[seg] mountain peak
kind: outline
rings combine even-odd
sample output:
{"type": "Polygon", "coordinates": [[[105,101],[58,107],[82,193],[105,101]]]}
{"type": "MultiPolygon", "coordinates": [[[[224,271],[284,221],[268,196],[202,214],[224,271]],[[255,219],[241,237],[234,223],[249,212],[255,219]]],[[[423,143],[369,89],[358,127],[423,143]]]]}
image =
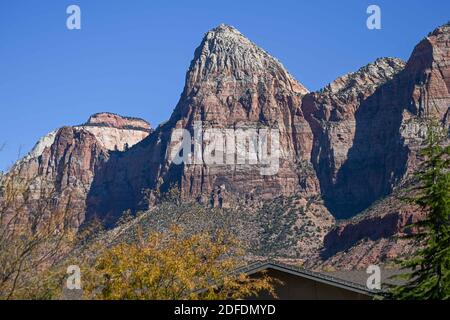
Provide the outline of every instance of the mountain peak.
{"type": "Polygon", "coordinates": [[[212,29],[205,34],[202,44],[206,42],[214,42],[219,45],[224,46],[230,47],[240,44],[241,46],[256,47],[256,45],[243,35],[239,30],[234,27],[230,25],[224,24],[220,24],[220,25],[212,29]]]}
{"type": "Polygon", "coordinates": [[[433,36],[450,35],[450,21],[445,24],[437,28],[428,35],[429,37],[433,36]]]}
{"type": "Polygon", "coordinates": [[[221,24],[206,33],[200,45],[196,50],[188,72],[186,86],[187,94],[195,87],[202,83],[209,82],[215,82],[227,80],[233,80],[243,82],[267,81],[271,78],[286,84],[293,91],[304,94],[309,92],[291,76],[280,62],[247,38],[239,31],[235,28],[229,25],[221,24]]]}
{"type": "Polygon", "coordinates": [[[232,34],[242,35],[239,30],[238,31],[235,27],[223,23],[210,30],[208,33],[221,34],[223,34],[222,35],[227,33],[232,34]]]}
{"type": "Polygon", "coordinates": [[[393,76],[403,69],[405,66],[405,62],[397,58],[386,57],[382,58],[379,58],[356,71],[348,73],[338,78],[326,86],[322,91],[331,94],[341,94],[353,91],[355,94],[360,91],[364,87],[376,87],[393,78],[393,76]]]}
{"type": "Polygon", "coordinates": [[[151,127],[149,123],[143,119],[131,117],[127,117],[112,113],[106,112],[98,113],[91,116],[88,120],[84,125],[85,126],[110,127],[121,129],[131,129],[145,131],[150,131],[151,127]]]}

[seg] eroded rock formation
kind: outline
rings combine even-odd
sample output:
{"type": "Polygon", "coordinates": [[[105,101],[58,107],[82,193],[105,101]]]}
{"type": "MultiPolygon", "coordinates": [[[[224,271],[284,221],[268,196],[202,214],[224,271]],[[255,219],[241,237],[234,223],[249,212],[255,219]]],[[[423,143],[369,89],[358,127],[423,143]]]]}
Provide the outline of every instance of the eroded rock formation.
{"type": "Polygon", "coordinates": [[[91,184],[96,173],[108,160],[111,154],[118,153],[127,146],[131,147],[149,134],[150,126],[143,120],[125,118],[115,115],[105,113],[92,116],[85,125],[70,127],[64,127],[52,132],[40,140],[29,154],[28,154],[13,167],[8,174],[16,177],[31,190],[30,206],[33,200],[42,197],[52,197],[51,205],[58,209],[69,205],[74,226],[78,227],[85,219],[86,205],[86,196],[90,190],[91,184]]]}
{"type": "Polygon", "coordinates": [[[421,162],[419,151],[423,146],[426,130],[425,119],[439,120],[447,129],[449,124],[450,96],[449,86],[450,74],[450,25],[447,24],[435,30],[417,45],[404,69],[375,91],[373,95],[367,98],[356,113],[357,122],[355,139],[330,191],[325,190],[324,195],[330,205],[331,210],[347,217],[366,208],[374,201],[387,196],[381,203],[377,203],[368,211],[358,217],[342,223],[326,236],[322,256],[326,264],[349,268],[365,267],[369,264],[385,262],[409,253],[417,248],[412,242],[399,238],[407,224],[420,218],[423,213],[390,195],[395,190],[401,190],[421,162]]]}
{"type": "MultiPolygon", "coordinates": [[[[93,204],[91,214],[103,216],[110,215],[119,216],[123,210],[130,209],[135,210],[145,208],[145,202],[141,194],[143,189],[167,190],[174,185],[181,187],[182,194],[206,202],[226,202],[234,195],[251,200],[256,198],[263,199],[300,192],[307,194],[319,194],[319,184],[310,162],[313,134],[301,110],[301,99],[308,91],[292,77],[278,61],[246,38],[233,27],[222,25],[207,33],[195,53],[186,77],[186,84],[180,99],[169,121],[157,128],[153,134],[122,157],[111,159],[94,184],[89,199],[93,204]],[[266,128],[280,130],[280,150],[279,169],[275,175],[261,175],[261,165],[240,164],[227,162],[229,154],[225,151],[222,165],[203,163],[174,165],[169,158],[175,147],[171,137],[175,129],[185,129],[194,136],[195,122],[201,122],[202,132],[212,128],[220,130],[226,129],[239,130],[266,128]]],[[[238,153],[235,146],[232,151],[238,153]]]]}
{"type": "MultiPolygon", "coordinates": [[[[197,49],[186,76],[185,87],[170,119],[152,132],[146,121],[105,113],[93,115],[83,126],[66,127],[52,133],[42,139],[31,153],[14,167],[23,175],[28,175],[36,181],[49,181],[62,195],[67,190],[77,201],[77,225],[85,220],[85,215],[102,219],[107,225],[113,226],[125,210],[137,211],[147,209],[158,194],[177,184],[183,196],[213,206],[225,207],[237,199],[249,207],[263,205],[265,200],[295,195],[299,206],[271,218],[292,222],[289,230],[309,230],[294,214],[302,215],[300,208],[311,207],[309,199],[314,199],[314,210],[304,214],[314,220],[313,226],[320,238],[326,237],[321,259],[341,264],[378,261],[398,254],[404,244],[394,240],[406,223],[418,217],[406,207],[373,207],[372,213],[339,225],[325,236],[333,220],[328,211],[338,218],[349,218],[373,205],[376,201],[392,194],[416,169],[421,160],[418,154],[425,137],[425,120],[430,117],[448,125],[450,100],[450,28],[448,24],[437,29],[417,45],[407,63],[395,58],[381,58],[355,72],[339,78],[319,92],[310,93],[288,73],[281,63],[246,38],[233,27],[222,25],[208,32],[197,49]],[[254,130],[259,133],[264,128],[276,130],[280,133],[279,169],[272,175],[261,174],[262,163],[246,163],[228,162],[228,156],[246,151],[249,146],[239,149],[233,144],[223,146],[223,164],[197,163],[173,164],[171,156],[179,146],[173,137],[174,130],[185,129],[194,138],[196,123],[200,123],[202,136],[208,129],[225,130],[254,130]]],[[[303,238],[299,233],[299,247],[318,248],[321,240],[303,238]]],[[[203,140],[200,144],[204,151],[208,141],[203,140]]],[[[277,229],[277,233],[284,236],[286,232],[277,229]]]]}

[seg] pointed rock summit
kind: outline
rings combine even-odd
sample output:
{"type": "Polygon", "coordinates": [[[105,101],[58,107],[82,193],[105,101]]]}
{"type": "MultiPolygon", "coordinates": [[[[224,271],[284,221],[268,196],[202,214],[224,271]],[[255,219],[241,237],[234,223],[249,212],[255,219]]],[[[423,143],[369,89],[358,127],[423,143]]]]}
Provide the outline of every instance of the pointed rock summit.
{"type": "Polygon", "coordinates": [[[450,122],[448,111],[449,107],[450,91],[450,24],[447,23],[432,32],[416,46],[411,56],[405,69],[404,76],[405,79],[414,79],[409,81],[409,86],[408,90],[412,90],[413,101],[409,106],[409,111],[415,115],[443,118],[446,122],[450,122]]]}
{"type": "MultiPolygon", "coordinates": [[[[296,163],[309,159],[312,140],[312,134],[300,110],[301,98],[309,92],[290,75],[279,61],[244,36],[234,27],[223,24],[206,33],[199,47],[195,50],[194,57],[187,73],[185,89],[171,119],[169,131],[174,127],[184,128],[192,132],[194,121],[202,121],[204,128],[219,128],[232,129],[253,127],[277,128],[280,132],[280,177],[272,179],[261,177],[256,166],[251,168],[232,164],[212,174],[217,169],[206,166],[184,166],[183,171],[179,178],[182,189],[190,196],[198,196],[202,194],[207,198],[211,192],[222,186],[231,186],[235,189],[250,194],[257,191],[262,194],[289,194],[298,189],[309,189],[317,190],[317,185],[313,176],[298,171],[296,163]],[[303,181],[304,187],[298,188],[298,180],[303,181]]],[[[174,179],[162,171],[161,178],[167,184],[167,179],[174,179]]],[[[172,148],[169,140],[168,149],[172,148]]],[[[171,170],[167,163],[167,170],[171,170]]]]}
{"type": "Polygon", "coordinates": [[[359,69],[358,71],[349,73],[343,76],[338,78],[324,88],[320,93],[323,95],[336,95],[341,98],[353,96],[355,97],[363,91],[370,91],[380,85],[392,79],[394,75],[405,67],[405,62],[400,59],[387,57],[385,58],[380,58],[369,64],[359,69]]]}
{"type": "Polygon", "coordinates": [[[241,195],[241,198],[269,197],[307,190],[312,194],[318,194],[318,183],[313,172],[308,164],[312,143],[312,134],[300,108],[302,98],[308,91],[289,74],[280,62],[245,37],[235,28],[225,25],[221,25],[206,33],[197,49],[186,75],[186,81],[183,93],[169,121],[157,128],[153,134],[123,157],[111,159],[94,184],[88,202],[93,204],[91,209],[92,215],[118,217],[126,209],[143,209],[137,204],[145,202],[141,191],[146,189],[165,190],[174,185],[179,185],[184,196],[200,199],[205,203],[215,203],[219,192],[225,206],[229,199],[225,194],[241,195]],[[172,141],[172,133],[174,129],[185,129],[193,135],[196,121],[201,121],[204,130],[212,128],[217,129],[279,128],[280,138],[280,149],[279,170],[277,176],[262,176],[260,167],[232,163],[219,166],[211,165],[176,165],[170,162],[169,155],[174,153],[179,146],[177,142],[172,141]],[[105,198],[105,189],[108,194],[105,198]]]}
{"type": "MultiPolygon", "coordinates": [[[[288,73],[282,64],[244,36],[234,27],[223,24],[206,33],[200,45],[195,51],[194,56],[186,76],[186,84],[180,100],[171,119],[174,123],[184,118],[182,126],[187,128],[193,121],[201,119],[206,122],[219,123],[226,127],[232,127],[239,122],[261,122],[271,125],[286,122],[286,115],[292,114],[293,110],[299,107],[301,97],[309,92],[288,73]]],[[[286,123],[289,129],[293,123],[286,123]]]]}
{"type": "Polygon", "coordinates": [[[280,62],[244,36],[236,29],[227,25],[221,25],[206,33],[195,53],[187,73],[184,91],[169,121],[159,127],[150,136],[124,156],[111,159],[98,175],[88,202],[93,204],[90,209],[94,215],[118,217],[126,209],[139,210],[143,201],[141,190],[148,189],[166,191],[171,185],[179,185],[184,196],[214,202],[220,189],[222,202],[226,204],[228,195],[233,194],[245,199],[266,198],[296,193],[324,196],[328,207],[339,217],[349,217],[366,208],[379,198],[388,194],[400,182],[415,157],[407,156],[412,148],[410,136],[417,136],[414,121],[407,121],[426,108],[438,109],[440,116],[447,110],[448,49],[447,26],[439,28],[418,46],[407,65],[397,58],[381,58],[354,72],[341,77],[319,92],[310,93],[289,74],[280,62]],[[245,128],[249,126],[278,128],[280,133],[280,166],[277,175],[269,177],[260,176],[258,167],[234,165],[215,166],[206,165],[173,165],[168,158],[174,147],[171,135],[174,129],[186,129],[193,134],[195,121],[201,121],[203,128],[234,129],[245,128]]]}
{"type": "Polygon", "coordinates": [[[188,94],[197,86],[205,82],[234,80],[248,83],[261,81],[263,76],[265,81],[273,80],[280,84],[285,88],[304,95],[308,92],[305,87],[296,81],[286,70],[280,62],[248,39],[235,28],[224,24],[222,24],[206,33],[200,46],[196,49],[193,61],[191,63],[188,73],[185,93],[188,94]]]}
{"type": "MultiPolygon", "coordinates": [[[[43,138],[27,159],[18,165],[21,174],[36,178],[33,187],[38,191],[42,181],[58,192],[53,205],[61,207],[70,199],[75,209],[74,225],[79,225],[86,219],[98,218],[112,228],[125,211],[137,212],[156,202],[158,195],[175,186],[180,187],[182,196],[213,206],[228,207],[244,204],[246,208],[257,207],[281,195],[298,198],[295,210],[270,209],[267,239],[278,239],[292,233],[291,239],[299,239],[288,246],[298,252],[306,252],[321,242],[322,238],[310,239],[308,228],[302,228],[314,215],[315,226],[323,226],[314,236],[322,237],[332,220],[329,212],[338,218],[349,218],[374,205],[376,201],[388,196],[407,179],[421,161],[418,151],[423,143],[423,120],[426,115],[448,123],[450,112],[450,61],[449,24],[438,28],[417,45],[407,64],[396,58],[382,58],[356,71],[338,78],[322,90],[310,93],[288,73],[280,62],[229,25],[220,25],[204,35],[187,72],[185,87],[170,119],[153,131],[144,120],[103,113],[94,115],[83,125],[63,128],[43,138]],[[179,139],[172,135],[175,129],[186,129],[193,138],[195,122],[201,122],[203,160],[208,140],[203,134],[209,129],[227,130],[248,129],[260,130],[269,128],[279,132],[279,155],[276,174],[261,175],[263,164],[227,162],[248,147],[238,149],[231,142],[226,149],[220,140],[213,151],[224,151],[222,163],[173,163],[170,156],[180,151],[179,139]],[[287,226],[285,217],[293,220],[292,228],[287,226]]],[[[350,248],[364,237],[378,241],[376,237],[391,237],[399,228],[386,228],[409,220],[410,214],[401,212],[390,214],[395,207],[389,204],[378,210],[390,213],[363,223],[354,223],[328,236],[329,255],[333,255],[343,248],[350,248]]],[[[362,247],[360,252],[369,252],[375,264],[383,253],[398,252],[381,249],[375,252],[362,247]]],[[[389,247],[393,243],[387,238],[384,247],[389,247]]],[[[249,213],[242,209],[242,216],[249,213]]]]}

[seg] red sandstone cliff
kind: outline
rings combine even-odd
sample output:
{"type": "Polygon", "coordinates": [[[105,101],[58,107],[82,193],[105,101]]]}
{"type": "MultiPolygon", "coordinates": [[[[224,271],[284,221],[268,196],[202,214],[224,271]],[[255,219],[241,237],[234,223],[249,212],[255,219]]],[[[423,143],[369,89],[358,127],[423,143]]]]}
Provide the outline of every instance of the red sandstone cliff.
{"type": "MultiPolygon", "coordinates": [[[[407,224],[420,218],[423,213],[390,195],[394,189],[402,189],[403,182],[408,179],[420,163],[421,158],[418,152],[423,145],[426,130],[424,119],[429,118],[437,119],[448,128],[450,104],[450,24],[435,30],[417,45],[404,69],[377,90],[359,106],[359,111],[355,112],[357,123],[355,137],[345,163],[337,174],[337,180],[327,180],[329,191],[325,190],[324,195],[328,202],[332,211],[336,210],[345,217],[355,213],[353,205],[360,211],[376,200],[388,195],[386,199],[374,205],[367,211],[355,218],[341,223],[325,237],[322,255],[325,265],[332,265],[342,268],[350,268],[365,267],[369,264],[387,262],[402,255],[406,255],[416,249],[414,243],[399,238],[407,224]],[[345,210],[350,210],[350,214],[346,215],[345,210]],[[358,135],[358,120],[360,124],[358,135]]],[[[331,167],[336,167],[332,157],[325,157],[325,163],[331,167]]]]}
{"type": "MultiPolygon", "coordinates": [[[[371,213],[340,224],[326,236],[321,258],[332,264],[353,265],[382,260],[408,250],[411,245],[394,240],[406,222],[416,218],[416,213],[403,206],[374,206],[375,201],[391,195],[414,171],[420,162],[418,155],[425,135],[424,119],[430,116],[448,125],[450,100],[450,25],[445,25],[437,29],[417,45],[407,63],[393,58],[379,59],[355,72],[341,77],[319,92],[310,93],[290,75],[280,63],[232,27],[222,25],[207,33],[196,51],[186,76],[185,88],[170,119],[149,134],[149,125],[142,120],[109,114],[94,114],[86,125],[63,128],[45,137],[27,157],[15,166],[21,174],[47,181],[62,194],[67,191],[74,196],[78,213],[76,224],[83,222],[85,213],[90,217],[99,217],[111,225],[127,210],[146,209],[149,204],[143,190],[164,191],[177,183],[184,196],[217,206],[224,205],[236,198],[244,199],[250,205],[283,195],[297,195],[301,202],[312,197],[325,199],[325,206],[318,200],[318,216],[328,227],[331,220],[327,208],[338,218],[348,218],[373,206],[371,213]],[[169,157],[174,148],[172,133],[177,129],[186,129],[193,135],[195,121],[201,121],[204,129],[219,129],[276,128],[280,133],[280,165],[276,175],[260,174],[261,165],[237,164],[212,165],[206,164],[173,164],[169,157]]],[[[301,215],[298,209],[289,213],[301,215]]]]}
{"type": "Polygon", "coordinates": [[[78,226],[85,221],[86,206],[85,201],[95,175],[99,168],[107,162],[111,153],[123,151],[126,145],[130,147],[142,140],[150,133],[150,125],[143,120],[126,118],[106,113],[93,115],[85,125],[70,127],[64,127],[53,132],[42,138],[28,155],[18,162],[7,175],[15,176],[26,183],[31,192],[30,204],[41,195],[52,197],[52,205],[61,208],[69,204],[74,226],[78,226]]]}
{"type": "MultiPolygon", "coordinates": [[[[313,134],[301,108],[301,99],[308,91],[292,77],[278,61],[246,38],[233,27],[222,25],[207,33],[195,53],[186,77],[185,89],[169,121],[157,128],[154,133],[122,157],[113,157],[99,174],[94,183],[88,201],[92,203],[90,214],[98,216],[112,215],[117,217],[126,209],[138,210],[146,207],[141,193],[143,189],[166,190],[175,184],[180,187],[184,196],[196,198],[205,203],[224,205],[234,197],[249,199],[270,199],[278,195],[287,195],[299,192],[308,195],[319,195],[319,183],[310,162],[313,134]],[[212,128],[221,129],[276,128],[280,133],[280,154],[279,169],[276,175],[261,175],[261,165],[237,164],[186,164],[176,165],[170,162],[169,155],[173,150],[172,132],[176,129],[187,129],[193,136],[195,121],[201,121],[203,131],[212,128]]],[[[226,151],[222,159],[228,159],[226,151]]]]}

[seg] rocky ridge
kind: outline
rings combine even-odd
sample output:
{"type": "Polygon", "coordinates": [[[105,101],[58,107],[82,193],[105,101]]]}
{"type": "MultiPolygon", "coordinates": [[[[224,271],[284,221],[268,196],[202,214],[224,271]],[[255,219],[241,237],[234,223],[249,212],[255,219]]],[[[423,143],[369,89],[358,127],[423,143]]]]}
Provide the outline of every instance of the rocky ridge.
{"type": "MultiPolygon", "coordinates": [[[[105,113],[93,115],[85,125],[62,128],[42,139],[31,153],[15,166],[15,170],[38,181],[46,181],[60,193],[55,203],[64,203],[68,193],[75,196],[77,212],[76,225],[96,216],[112,228],[125,211],[146,211],[158,202],[157,195],[177,185],[184,198],[193,199],[206,206],[227,208],[240,201],[248,208],[266,208],[274,214],[262,214],[265,227],[273,226],[261,234],[268,247],[277,243],[293,247],[285,249],[283,254],[296,256],[303,247],[311,255],[322,249],[314,263],[361,266],[365,263],[387,260],[407,250],[412,246],[395,240],[407,222],[420,217],[412,209],[401,205],[377,205],[376,201],[391,196],[417,168],[421,160],[418,152],[423,145],[426,119],[433,118],[448,126],[450,110],[450,28],[448,24],[435,30],[417,45],[407,63],[395,58],[381,58],[355,72],[338,78],[321,91],[311,93],[288,73],[281,63],[246,38],[233,27],[222,25],[208,32],[195,52],[187,74],[184,90],[169,120],[152,131],[146,121],[105,113]],[[196,121],[202,123],[202,129],[251,129],[272,128],[280,131],[280,158],[278,174],[265,176],[260,174],[261,165],[227,163],[222,165],[190,164],[174,165],[168,156],[178,147],[171,134],[177,129],[185,129],[193,135],[196,121]],[[338,219],[351,217],[369,208],[371,213],[344,222],[329,230],[334,220],[330,212],[338,219]],[[308,239],[305,234],[314,234],[317,239],[308,239]],[[283,203],[295,197],[286,208],[283,203]]],[[[276,248],[277,252],[283,252],[283,248],[276,248]]]]}
{"type": "Polygon", "coordinates": [[[370,264],[388,262],[414,251],[418,247],[413,242],[401,239],[405,226],[411,222],[416,221],[423,215],[419,210],[399,200],[395,195],[400,193],[420,164],[421,158],[419,151],[424,145],[424,139],[426,135],[426,119],[437,119],[445,128],[449,127],[450,93],[449,89],[450,71],[450,25],[446,24],[432,32],[416,46],[404,69],[397,73],[392,80],[381,86],[360,108],[368,108],[359,117],[361,124],[360,134],[355,137],[352,148],[356,149],[348,160],[335,186],[335,190],[342,188],[341,192],[333,195],[341,199],[369,199],[365,207],[369,209],[357,217],[341,223],[337,226],[325,237],[321,260],[324,265],[332,265],[342,268],[363,268],[370,264]]]}
{"type": "MultiPolygon", "coordinates": [[[[351,152],[355,145],[356,132],[360,125],[358,115],[365,112],[366,101],[383,85],[393,79],[395,75],[403,69],[405,65],[401,60],[393,58],[381,58],[355,72],[342,76],[331,83],[322,90],[305,96],[302,102],[302,108],[307,120],[311,127],[314,134],[314,146],[312,150],[312,162],[320,180],[322,193],[337,217],[354,215],[369,204],[365,200],[367,195],[359,195],[349,200],[352,204],[352,210],[336,208],[335,202],[342,201],[342,194],[334,195],[342,188],[339,184],[339,175],[344,164],[348,163],[351,152]],[[348,210],[348,213],[341,211],[348,210]]],[[[361,186],[349,183],[348,188],[367,190],[361,186]]],[[[375,197],[380,197],[378,193],[375,197]]]]}
{"type": "MultiPolygon", "coordinates": [[[[279,62],[246,38],[233,27],[222,25],[207,33],[196,50],[186,77],[185,89],[169,121],[157,128],[154,133],[122,157],[110,160],[94,184],[87,201],[92,203],[91,215],[119,217],[123,210],[143,210],[147,207],[141,193],[145,189],[167,191],[172,185],[179,185],[184,196],[194,198],[208,205],[219,197],[223,206],[235,195],[247,199],[264,199],[301,192],[317,195],[319,191],[319,184],[309,160],[312,146],[312,132],[302,113],[301,99],[308,91],[292,77],[279,62]],[[261,166],[235,163],[219,165],[193,164],[173,165],[168,156],[176,149],[171,133],[176,129],[186,129],[194,136],[194,126],[197,121],[202,122],[202,130],[213,129],[244,129],[272,128],[280,131],[280,160],[278,174],[271,176],[260,175],[261,166]]],[[[235,147],[231,153],[238,153],[235,147]]]]}
{"type": "MultiPolygon", "coordinates": [[[[44,195],[51,203],[53,210],[64,208],[69,205],[71,209],[71,217],[74,228],[80,226],[85,220],[86,198],[97,170],[108,161],[111,154],[126,150],[126,146],[130,147],[147,137],[150,131],[150,127],[146,121],[135,119],[129,119],[114,115],[104,113],[92,116],[86,125],[70,127],[64,127],[52,132],[39,140],[31,152],[13,166],[8,175],[26,182],[31,193],[31,199],[44,195]],[[100,119],[109,119],[104,122],[100,119]],[[116,122],[108,121],[112,119],[116,122]]],[[[31,200],[30,207],[33,205],[31,200]]]]}

